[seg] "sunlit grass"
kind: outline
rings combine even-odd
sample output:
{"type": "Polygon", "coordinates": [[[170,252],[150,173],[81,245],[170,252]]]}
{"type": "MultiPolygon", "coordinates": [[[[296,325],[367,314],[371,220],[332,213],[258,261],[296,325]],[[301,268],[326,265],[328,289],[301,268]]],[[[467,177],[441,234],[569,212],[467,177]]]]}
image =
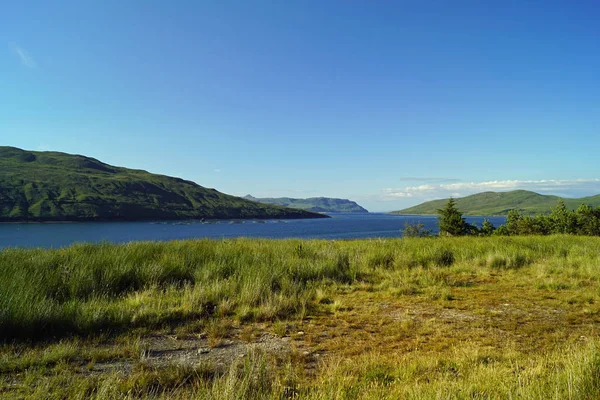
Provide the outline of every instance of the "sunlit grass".
{"type": "Polygon", "coordinates": [[[487,398],[590,399],[600,397],[600,238],[553,236],[549,237],[429,238],[344,241],[235,239],[148,243],[79,245],[57,250],[4,250],[0,252],[0,332],[4,343],[0,348],[0,397],[63,398],[196,398],[421,399],[487,398]],[[211,347],[219,348],[227,337],[251,342],[266,331],[280,338],[289,336],[296,350],[278,360],[256,352],[236,361],[227,374],[217,374],[208,366],[155,368],[144,365],[142,337],[155,332],[203,334],[211,347]],[[105,360],[126,360],[135,367],[128,373],[109,372],[90,374],[82,372],[105,360]]]}

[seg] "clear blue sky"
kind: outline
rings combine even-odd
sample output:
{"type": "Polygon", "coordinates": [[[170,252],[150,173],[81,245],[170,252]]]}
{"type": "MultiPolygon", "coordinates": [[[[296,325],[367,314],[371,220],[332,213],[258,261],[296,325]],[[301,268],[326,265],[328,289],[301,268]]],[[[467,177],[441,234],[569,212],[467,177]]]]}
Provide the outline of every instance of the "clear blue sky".
{"type": "Polygon", "coordinates": [[[523,188],[575,197],[600,193],[598,150],[600,142],[600,4],[596,1],[295,1],[39,1],[5,0],[0,7],[0,143],[32,150],[53,150],[89,155],[108,163],[178,176],[236,195],[308,197],[323,196],[351,198],[373,211],[399,209],[434,197],[459,196],[481,191],[523,188]]]}

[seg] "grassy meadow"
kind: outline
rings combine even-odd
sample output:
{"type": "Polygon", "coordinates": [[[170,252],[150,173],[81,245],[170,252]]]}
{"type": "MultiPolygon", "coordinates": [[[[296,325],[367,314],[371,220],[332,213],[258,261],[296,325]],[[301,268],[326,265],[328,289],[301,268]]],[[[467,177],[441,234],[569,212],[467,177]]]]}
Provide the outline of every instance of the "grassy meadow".
{"type": "Polygon", "coordinates": [[[600,398],[600,238],[555,235],[542,237],[452,237],[354,240],[350,241],[245,239],[131,243],[123,245],[80,244],[58,250],[8,249],[0,251],[0,398],[83,398],[330,399],[512,399],[587,399],[600,398]],[[288,352],[247,351],[229,363],[225,371],[208,362],[186,364],[167,362],[150,364],[148,342],[163,337],[180,344],[191,338],[209,343],[206,352],[227,348],[228,343],[255,343],[267,337],[282,341],[288,352]]]}

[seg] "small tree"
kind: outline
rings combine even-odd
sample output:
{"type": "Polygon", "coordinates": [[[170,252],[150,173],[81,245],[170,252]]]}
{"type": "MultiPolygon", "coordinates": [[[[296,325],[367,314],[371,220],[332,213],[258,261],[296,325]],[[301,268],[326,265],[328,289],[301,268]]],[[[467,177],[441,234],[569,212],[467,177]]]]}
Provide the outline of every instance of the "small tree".
{"type": "Polygon", "coordinates": [[[465,222],[465,230],[464,234],[467,235],[477,236],[480,235],[480,229],[474,224],[470,224],[472,223],[465,222]]]}
{"type": "Polygon", "coordinates": [[[450,198],[445,208],[436,210],[438,211],[438,222],[440,235],[457,236],[461,236],[467,234],[470,230],[468,225],[462,217],[462,213],[457,209],[454,198],[450,198]]]}
{"type": "Polygon", "coordinates": [[[486,218],[483,222],[480,232],[482,236],[491,236],[494,232],[496,229],[492,223],[486,218]]]}
{"type": "Polygon", "coordinates": [[[493,235],[496,236],[509,236],[510,234],[509,230],[508,229],[505,225],[501,225],[494,231],[493,235]]]}
{"type": "Polygon", "coordinates": [[[534,221],[533,221],[535,229],[535,234],[538,235],[546,235],[550,233],[552,229],[552,223],[548,216],[540,214],[534,217],[534,221]]]}
{"type": "Polygon", "coordinates": [[[559,199],[557,203],[556,207],[553,208],[551,213],[549,217],[552,222],[553,228],[553,233],[570,234],[576,233],[576,218],[575,214],[567,209],[562,199],[559,199]]]}
{"type": "Polygon", "coordinates": [[[590,205],[581,204],[575,213],[576,222],[577,226],[577,234],[581,235],[585,235],[600,236],[600,208],[594,209],[590,205]]]}
{"type": "Polygon", "coordinates": [[[431,236],[431,230],[425,229],[425,225],[419,221],[415,224],[416,223],[410,223],[406,221],[404,226],[404,230],[402,232],[404,237],[426,237],[431,236]]]}
{"type": "Polygon", "coordinates": [[[506,227],[509,235],[516,235],[520,234],[520,223],[523,217],[519,211],[513,209],[508,212],[506,223],[506,227]]]}
{"type": "Polygon", "coordinates": [[[522,216],[518,223],[518,234],[521,235],[533,235],[538,234],[537,229],[534,218],[530,216],[522,216]]]}

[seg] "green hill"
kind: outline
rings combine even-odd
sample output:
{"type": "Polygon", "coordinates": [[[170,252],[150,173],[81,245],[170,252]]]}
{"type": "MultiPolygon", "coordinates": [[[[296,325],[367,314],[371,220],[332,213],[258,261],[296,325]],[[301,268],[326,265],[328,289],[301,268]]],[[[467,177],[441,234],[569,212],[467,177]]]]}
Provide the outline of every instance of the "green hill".
{"type": "Polygon", "coordinates": [[[43,152],[25,151],[17,148],[0,146],[0,221],[68,221],[91,220],[118,220],[248,218],[317,218],[325,216],[300,210],[261,204],[221,193],[182,179],[149,173],[145,171],[112,166],[88,157],[55,152],[43,152]]]}
{"type": "MultiPolygon", "coordinates": [[[[529,191],[521,190],[506,192],[484,192],[456,199],[456,204],[459,210],[465,215],[507,215],[511,209],[515,209],[527,215],[532,215],[549,213],[556,204],[560,196],[544,195],[529,191]]],[[[437,214],[437,210],[443,208],[449,199],[441,199],[423,203],[419,205],[390,213],[394,214],[433,215],[437,214]]],[[[595,207],[600,206],[600,195],[575,199],[573,198],[563,198],[566,207],[573,210],[583,203],[595,207]]]]}
{"type": "Polygon", "coordinates": [[[281,198],[256,198],[250,195],[248,195],[243,198],[250,200],[266,204],[270,204],[294,208],[315,212],[327,212],[334,213],[338,212],[342,213],[367,213],[368,211],[353,201],[345,199],[331,198],[322,197],[302,199],[290,198],[285,197],[281,198]]]}

